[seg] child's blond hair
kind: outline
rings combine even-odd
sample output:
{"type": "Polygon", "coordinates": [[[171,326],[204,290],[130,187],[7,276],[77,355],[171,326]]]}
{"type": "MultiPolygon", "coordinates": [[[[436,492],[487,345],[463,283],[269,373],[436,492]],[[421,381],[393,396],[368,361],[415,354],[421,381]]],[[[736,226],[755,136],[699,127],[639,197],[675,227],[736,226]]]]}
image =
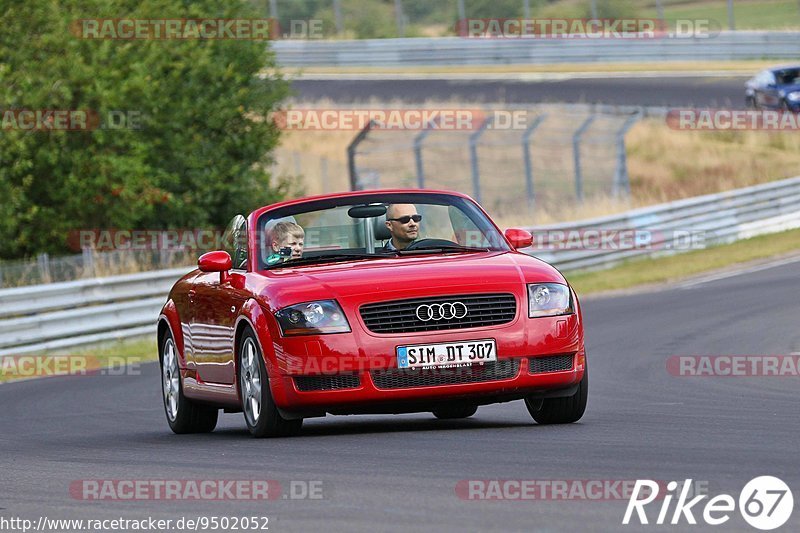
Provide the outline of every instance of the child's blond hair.
{"type": "Polygon", "coordinates": [[[299,225],[293,222],[284,221],[276,223],[271,229],[269,235],[269,243],[277,242],[278,243],[283,243],[289,236],[300,238],[304,238],[305,233],[303,228],[299,225]]]}

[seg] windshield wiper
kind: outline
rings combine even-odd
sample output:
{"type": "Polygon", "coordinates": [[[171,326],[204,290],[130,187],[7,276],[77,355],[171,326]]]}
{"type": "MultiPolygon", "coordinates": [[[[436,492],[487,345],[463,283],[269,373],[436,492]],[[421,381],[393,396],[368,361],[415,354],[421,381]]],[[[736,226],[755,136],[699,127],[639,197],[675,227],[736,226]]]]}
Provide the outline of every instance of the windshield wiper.
{"type": "Polygon", "coordinates": [[[390,251],[391,252],[372,253],[374,254],[364,253],[354,253],[305,257],[266,266],[265,269],[271,269],[303,265],[360,259],[370,259],[391,257],[396,256],[396,252],[390,251]]]}
{"type": "Polygon", "coordinates": [[[437,245],[439,244],[428,247],[423,247],[415,248],[410,250],[406,249],[397,251],[399,255],[413,255],[416,253],[434,253],[463,252],[470,252],[474,253],[479,252],[486,252],[491,251],[487,248],[470,247],[458,245],[437,245]]]}

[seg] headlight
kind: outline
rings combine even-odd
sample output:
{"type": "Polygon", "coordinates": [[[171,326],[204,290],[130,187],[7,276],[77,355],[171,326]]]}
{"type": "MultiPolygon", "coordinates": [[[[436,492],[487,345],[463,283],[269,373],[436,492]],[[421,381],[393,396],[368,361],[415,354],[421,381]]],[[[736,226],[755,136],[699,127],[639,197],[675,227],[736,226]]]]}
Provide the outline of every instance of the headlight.
{"type": "Polygon", "coordinates": [[[800,91],[794,91],[796,92],[791,92],[786,95],[786,99],[792,102],[800,102],[800,91]]]}
{"type": "Polygon", "coordinates": [[[307,335],[350,332],[351,330],[344,314],[335,300],[324,300],[292,305],[277,311],[275,315],[284,336],[307,335]]]}
{"type": "Polygon", "coordinates": [[[570,289],[565,285],[553,283],[543,283],[539,284],[528,284],[529,318],[549,316],[565,315],[573,313],[572,303],[570,289]]]}

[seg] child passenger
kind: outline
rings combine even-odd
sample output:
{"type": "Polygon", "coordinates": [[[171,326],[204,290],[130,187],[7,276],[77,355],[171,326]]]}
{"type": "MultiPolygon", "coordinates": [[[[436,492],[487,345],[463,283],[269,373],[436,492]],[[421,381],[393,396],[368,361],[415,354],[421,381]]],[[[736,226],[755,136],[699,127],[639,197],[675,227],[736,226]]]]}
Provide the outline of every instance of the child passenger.
{"type": "Polygon", "coordinates": [[[281,262],[302,257],[305,232],[301,226],[292,222],[279,222],[272,227],[268,234],[268,243],[270,244],[272,253],[267,259],[267,264],[272,265],[281,262]],[[291,254],[286,249],[282,254],[281,251],[286,248],[290,248],[291,254]]]}

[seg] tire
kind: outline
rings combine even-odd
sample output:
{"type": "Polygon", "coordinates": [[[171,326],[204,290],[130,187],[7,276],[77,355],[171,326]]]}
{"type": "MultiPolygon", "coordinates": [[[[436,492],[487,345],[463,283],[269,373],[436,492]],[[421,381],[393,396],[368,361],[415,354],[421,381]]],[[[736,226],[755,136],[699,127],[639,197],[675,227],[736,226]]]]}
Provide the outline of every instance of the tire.
{"type": "Polygon", "coordinates": [[[219,410],[214,407],[198,404],[184,396],[178,363],[177,350],[171,334],[168,330],[162,337],[160,344],[160,356],[162,384],[162,395],[167,421],[172,431],[177,434],[204,433],[212,432],[217,424],[219,410]]]}
{"type": "Polygon", "coordinates": [[[585,370],[583,379],[579,383],[577,391],[572,396],[559,398],[525,398],[525,404],[530,414],[535,421],[540,424],[563,424],[576,422],[584,415],[588,397],[588,369],[585,370]]]}
{"type": "Polygon", "coordinates": [[[478,408],[477,405],[471,404],[466,404],[462,405],[450,405],[439,408],[433,411],[434,416],[439,419],[461,419],[468,418],[475,414],[478,408]]]}
{"type": "Polygon", "coordinates": [[[247,330],[241,339],[238,351],[237,377],[244,416],[248,429],[252,436],[256,438],[273,437],[283,437],[296,435],[300,432],[304,419],[286,419],[282,417],[274,403],[269,386],[268,376],[261,351],[252,330],[247,330]]]}
{"type": "Polygon", "coordinates": [[[751,109],[757,109],[755,98],[751,96],[747,96],[745,99],[745,104],[746,108],[751,109]]]}

